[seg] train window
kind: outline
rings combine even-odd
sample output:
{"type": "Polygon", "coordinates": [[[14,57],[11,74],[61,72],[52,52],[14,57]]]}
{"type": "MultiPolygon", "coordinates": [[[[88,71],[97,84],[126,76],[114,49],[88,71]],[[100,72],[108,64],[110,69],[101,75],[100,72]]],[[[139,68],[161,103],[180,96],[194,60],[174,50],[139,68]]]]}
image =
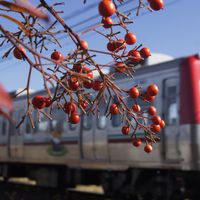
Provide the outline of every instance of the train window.
{"type": "Polygon", "coordinates": [[[97,128],[100,129],[105,129],[107,122],[106,124],[107,120],[106,116],[99,116],[99,118],[97,118],[97,128]]]}
{"type": "MultiPolygon", "coordinates": [[[[9,122],[9,134],[14,135],[16,132],[16,128],[15,124],[14,124],[11,122],[9,122]]],[[[17,121],[18,119],[18,112],[16,111],[12,113],[12,118],[17,121]]]]}
{"type": "Polygon", "coordinates": [[[40,122],[35,122],[38,123],[37,127],[38,125],[37,129],[39,129],[36,131],[41,132],[48,132],[49,128],[49,120],[46,116],[42,115],[40,115],[40,122]]]}
{"type": "Polygon", "coordinates": [[[176,91],[177,87],[176,86],[172,86],[167,88],[167,106],[166,104],[167,108],[167,124],[172,125],[177,124],[178,116],[177,100],[176,95],[176,91]]]}
{"type": "Polygon", "coordinates": [[[83,128],[86,130],[90,130],[92,127],[92,115],[90,114],[88,115],[83,115],[83,128]]]}
{"type": "Polygon", "coordinates": [[[30,134],[32,132],[32,128],[29,117],[26,117],[25,126],[25,133],[30,134]]]}
{"type": "Polygon", "coordinates": [[[7,132],[7,126],[8,122],[7,119],[6,119],[2,117],[0,117],[1,123],[1,135],[5,136],[7,132]]]}
{"type": "Polygon", "coordinates": [[[122,121],[121,120],[121,115],[117,114],[119,115],[113,115],[112,118],[112,126],[115,127],[119,127],[120,126],[122,121]]]}

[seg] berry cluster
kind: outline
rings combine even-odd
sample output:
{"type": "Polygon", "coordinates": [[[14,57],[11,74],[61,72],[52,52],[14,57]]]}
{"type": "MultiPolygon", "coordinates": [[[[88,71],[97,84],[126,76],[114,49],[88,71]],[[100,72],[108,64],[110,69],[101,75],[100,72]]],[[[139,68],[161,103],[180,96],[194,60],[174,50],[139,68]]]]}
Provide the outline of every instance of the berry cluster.
{"type": "Polygon", "coordinates": [[[32,100],[32,106],[33,104],[34,108],[39,109],[46,108],[44,107],[49,107],[52,103],[51,99],[47,96],[43,96],[37,95],[38,96],[34,96],[32,100]]]}
{"type": "MultiPolygon", "coordinates": [[[[149,117],[143,118],[145,122],[148,120],[148,124],[143,127],[145,132],[147,132],[147,133],[151,132],[155,134],[161,131],[161,129],[165,127],[165,122],[160,116],[156,115],[157,111],[155,107],[151,105],[147,109],[142,111],[142,109],[139,104],[135,103],[129,108],[128,109],[128,114],[130,117],[140,116],[143,114],[147,113],[149,117]]],[[[136,86],[133,87],[128,91],[130,98],[134,99],[136,103],[138,98],[142,99],[143,101],[150,102],[154,100],[156,96],[159,92],[157,85],[153,84],[152,84],[148,86],[146,91],[142,93],[140,91],[136,86]]],[[[135,147],[139,147],[142,143],[142,139],[141,138],[137,138],[137,134],[135,132],[136,130],[127,118],[126,122],[127,124],[122,127],[121,131],[123,135],[129,135],[131,131],[131,126],[133,129],[133,134],[130,136],[134,139],[132,139],[132,143],[135,147]]],[[[120,105],[112,104],[110,107],[110,114],[113,115],[120,114],[120,105]]],[[[153,149],[151,145],[152,144],[148,144],[149,140],[151,142],[148,137],[149,135],[147,134],[145,139],[146,143],[144,150],[145,152],[150,153],[153,149]]],[[[143,126],[141,123],[139,126],[143,126]]],[[[159,138],[154,138],[157,139],[159,138]]]]}

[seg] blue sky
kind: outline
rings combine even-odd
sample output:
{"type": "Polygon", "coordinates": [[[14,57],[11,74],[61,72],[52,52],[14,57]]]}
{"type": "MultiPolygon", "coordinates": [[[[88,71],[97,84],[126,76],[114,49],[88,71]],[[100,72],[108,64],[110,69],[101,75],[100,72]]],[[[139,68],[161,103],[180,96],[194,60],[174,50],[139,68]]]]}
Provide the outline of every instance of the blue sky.
{"type": "MultiPolygon", "coordinates": [[[[163,11],[151,13],[143,9],[139,17],[135,17],[135,10],[132,15],[135,24],[129,26],[129,29],[137,35],[139,45],[141,42],[144,46],[148,46],[152,52],[157,52],[170,55],[176,58],[197,53],[200,51],[200,0],[165,0],[166,7],[163,11]]],[[[24,62],[13,59],[12,54],[9,57],[8,61],[4,61],[0,60],[0,82],[5,86],[8,91],[10,91],[25,87],[28,70],[28,65],[24,62]]],[[[74,16],[67,20],[67,24],[73,25],[81,21],[97,14],[98,15],[97,6],[92,9],[86,7],[96,2],[100,2],[97,0],[92,0],[94,1],[87,0],[87,4],[83,5],[83,0],[67,0],[64,7],[59,7],[65,11],[63,16],[73,15],[74,16]],[[88,11],[81,14],[78,13],[84,10],[88,11]]],[[[92,49],[100,49],[104,50],[105,46],[102,38],[90,33],[83,36],[83,39],[86,39],[92,49]]],[[[43,86],[39,73],[34,71],[31,81],[31,88],[35,90],[41,89],[43,86]]],[[[61,50],[65,55],[74,47],[68,38],[62,41],[63,47],[61,50]]],[[[101,20],[100,16],[74,28],[77,31],[93,23],[97,23],[101,20]]],[[[121,10],[127,10],[137,6],[138,1],[132,0],[131,3],[127,3],[126,5],[121,7],[121,10]]],[[[0,19],[0,23],[4,25],[6,29],[12,28],[12,25],[5,20],[0,19]]],[[[97,60],[106,62],[110,60],[106,56],[100,56],[97,60]]],[[[1,47],[0,51],[1,57],[5,48],[1,47]]],[[[45,53],[50,56],[51,51],[45,53]]],[[[56,2],[50,0],[46,2],[56,2]]]]}

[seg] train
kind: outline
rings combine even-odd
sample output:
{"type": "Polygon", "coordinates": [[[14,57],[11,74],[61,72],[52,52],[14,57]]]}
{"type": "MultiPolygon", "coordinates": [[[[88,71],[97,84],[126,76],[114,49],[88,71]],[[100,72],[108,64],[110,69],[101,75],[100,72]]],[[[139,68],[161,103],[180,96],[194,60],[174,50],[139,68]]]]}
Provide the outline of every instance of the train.
{"type": "MultiPolygon", "coordinates": [[[[17,129],[4,118],[0,117],[0,174],[6,182],[11,177],[27,177],[36,181],[37,185],[63,188],[72,187],[78,184],[94,184],[101,185],[107,195],[115,196],[116,198],[127,199],[134,197],[140,199],[183,199],[192,195],[194,196],[199,195],[198,186],[198,181],[200,177],[200,59],[198,55],[192,55],[175,59],[163,56],[164,60],[158,56],[151,60],[141,63],[136,72],[134,80],[125,76],[119,75],[116,81],[119,85],[128,88],[132,88],[133,82],[144,86],[153,83],[157,84],[160,88],[160,92],[153,103],[157,107],[158,113],[166,122],[166,126],[160,134],[160,141],[153,145],[153,152],[150,154],[145,153],[142,147],[136,149],[131,143],[131,138],[121,133],[121,120],[116,116],[109,121],[102,111],[99,117],[93,115],[83,116],[79,124],[69,124],[66,116],[62,111],[57,109],[53,110],[53,120],[41,115],[41,119],[40,123],[35,123],[36,127],[33,130],[28,119],[17,129]]],[[[15,110],[12,115],[14,119],[18,120],[24,115],[27,96],[23,95],[13,100],[15,110]]],[[[31,98],[35,95],[43,95],[45,91],[39,91],[31,94],[31,98]]],[[[33,121],[37,121],[36,113],[33,109],[33,121]]],[[[138,131],[136,136],[143,137],[143,133],[138,131]]]]}

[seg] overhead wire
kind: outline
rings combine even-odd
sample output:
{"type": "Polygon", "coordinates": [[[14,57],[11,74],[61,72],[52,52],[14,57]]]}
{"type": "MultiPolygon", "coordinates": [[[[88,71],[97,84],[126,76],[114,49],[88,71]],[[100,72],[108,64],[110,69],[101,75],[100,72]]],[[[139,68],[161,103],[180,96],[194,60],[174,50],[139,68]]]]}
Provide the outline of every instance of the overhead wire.
{"type": "MultiPolygon", "coordinates": [[[[73,28],[73,29],[77,27],[79,27],[79,25],[87,23],[87,22],[97,18],[98,16],[99,18],[99,14],[95,15],[94,15],[75,24],[70,27],[73,28]]],[[[93,27],[98,24],[98,22],[94,22],[96,23],[91,24],[80,29],[75,32],[78,32],[80,34],[81,32],[93,27]]],[[[173,0],[173,1],[166,4],[166,8],[168,6],[170,6],[183,0],[173,0]]],[[[129,8],[129,9],[122,12],[127,13],[128,13],[137,9],[139,7],[137,6],[133,8],[129,8]]],[[[5,62],[5,61],[9,61],[15,59],[13,58],[9,58],[4,61],[2,61],[1,60],[0,64],[5,62]]],[[[66,34],[64,37],[63,35],[57,38],[60,40],[64,38],[66,38],[66,34]]],[[[91,34],[87,36],[87,38],[91,37],[96,33],[92,32],[91,34]]],[[[145,12],[138,16],[139,17],[147,14],[150,12],[145,12]]],[[[0,70],[0,72],[6,70],[7,66],[4,67],[4,68],[0,70]]],[[[127,0],[129,1],[125,2],[125,6],[128,2],[129,4],[131,0],[127,0]]],[[[89,8],[93,8],[94,4],[89,7],[89,8]]],[[[67,18],[69,18],[69,16],[64,17],[67,18]]],[[[122,6],[122,4],[118,5],[121,6],[122,6]]],[[[17,64],[13,65],[13,66],[17,66],[15,65],[17,64]]],[[[114,20],[116,17],[115,15],[114,20]]],[[[133,18],[132,16],[131,20],[133,18]]],[[[69,43],[64,43],[67,44],[69,43]]],[[[82,13],[84,13],[83,11],[82,13]]]]}

